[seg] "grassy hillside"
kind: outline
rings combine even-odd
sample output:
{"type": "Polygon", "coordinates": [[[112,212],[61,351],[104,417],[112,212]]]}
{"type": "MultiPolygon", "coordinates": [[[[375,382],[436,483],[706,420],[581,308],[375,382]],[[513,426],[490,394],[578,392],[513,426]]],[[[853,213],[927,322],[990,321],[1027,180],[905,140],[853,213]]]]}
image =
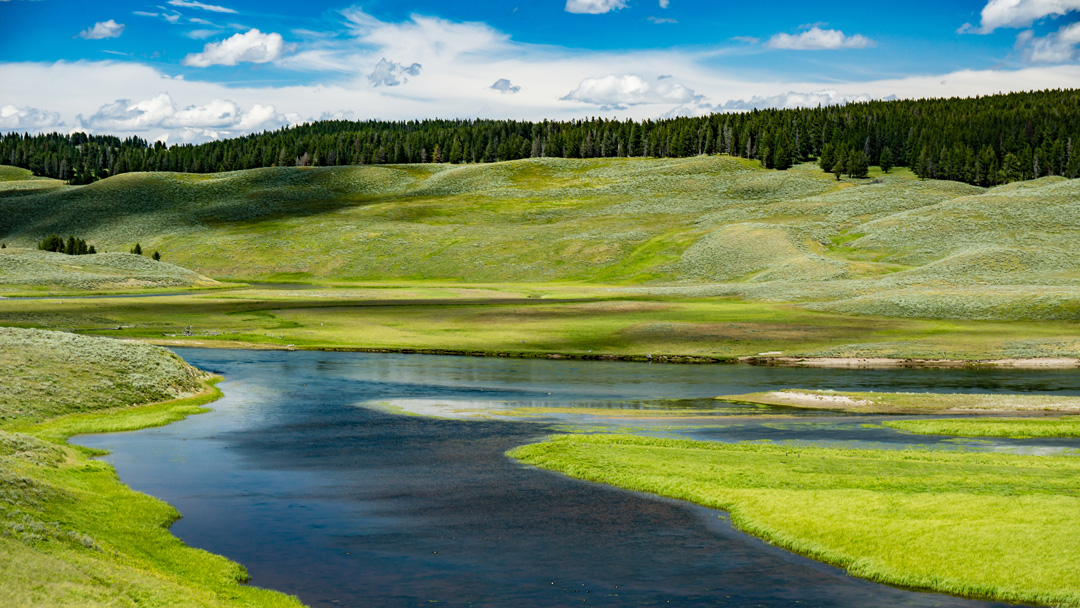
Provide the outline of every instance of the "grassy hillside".
{"type": "Polygon", "coordinates": [[[0,239],[26,248],[48,233],[79,234],[108,251],[125,251],[136,241],[163,252],[167,260],[209,276],[281,280],[443,280],[467,282],[572,282],[642,286],[651,293],[693,296],[734,295],[774,301],[800,301],[815,309],[877,316],[990,319],[1075,319],[1080,309],[1080,245],[1076,242],[1080,181],[1049,178],[988,189],[958,183],[916,179],[901,169],[872,180],[839,181],[809,165],[780,173],[728,156],[679,159],[528,160],[482,165],[425,165],[263,169],[211,175],[155,173],[125,174],[83,187],[61,186],[18,196],[1,195],[16,181],[0,182],[0,239]]]}
{"type": "Polygon", "coordinates": [[[191,271],[163,261],[155,261],[150,258],[126,253],[105,253],[92,255],[74,256],[44,251],[8,248],[0,250],[0,294],[48,292],[54,291],[135,290],[163,288],[211,287],[220,283],[191,271]]]}
{"type": "Polygon", "coordinates": [[[199,406],[220,394],[205,385],[206,376],[167,350],[152,346],[45,331],[3,328],[0,332],[0,444],[0,594],[0,605],[15,607],[62,606],[299,606],[294,598],[239,584],[247,578],[244,568],[221,557],[187,547],[166,529],[180,515],[169,505],[124,487],[109,464],[89,459],[93,452],[66,444],[72,434],[127,430],[162,424],[204,410],[199,406]],[[162,404],[143,405],[171,398],[162,404]]]}

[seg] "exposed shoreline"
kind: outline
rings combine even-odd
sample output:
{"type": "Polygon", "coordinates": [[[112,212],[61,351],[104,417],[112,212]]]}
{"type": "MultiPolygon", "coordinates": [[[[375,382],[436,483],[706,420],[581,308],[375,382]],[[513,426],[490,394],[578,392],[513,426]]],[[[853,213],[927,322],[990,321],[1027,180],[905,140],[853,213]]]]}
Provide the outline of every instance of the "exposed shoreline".
{"type": "Polygon", "coordinates": [[[775,356],[710,357],[697,355],[580,353],[492,351],[463,349],[410,348],[286,345],[215,340],[147,339],[138,341],[167,347],[232,348],[267,350],[296,350],[460,356],[564,360],[624,361],[675,364],[745,364],[758,366],[863,369],[909,368],[916,369],[947,368],[1028,369],[1080,369],[1080,358],[1061,357],[1041,358],[1007,358],[966,360],[962,359],[929,359],[874,357],[817,357],[775,356]]]}

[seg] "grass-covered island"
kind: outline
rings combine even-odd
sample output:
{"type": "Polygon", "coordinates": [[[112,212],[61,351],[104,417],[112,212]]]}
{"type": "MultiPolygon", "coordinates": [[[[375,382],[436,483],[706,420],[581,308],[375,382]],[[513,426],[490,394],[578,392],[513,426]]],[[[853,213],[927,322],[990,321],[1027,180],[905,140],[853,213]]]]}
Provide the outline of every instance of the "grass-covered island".
{"type": "Polygon", "coordinates": [[[243,567],[222,557],[184,545],[167,530],[180,514],[166,503],[123,486],[111,465],[91,458],[98,453],[68,444],[65,439],[76,434],[123,431],[164,424],[206,410],[201,406],[219,396],[212,379],[165,349],[148,345],[38,330],[0,328],[0,489],[0,601],[5,607],[69,606],[300,606],[293,597],[240,584],[247,578],[243,567]]]}
{"type": "Polygon", "coordinates": [[[1076,532],[1080,503],[1076,485],[1080,459],[1070,456],[1035,456],[937,451],[887,451],[837,449],[754,444],[726,444],[617,435],[564,435],[513,450],[509,454],[523,462],[577,478],[670,497],[729,511],[733,525],[779,546],[846,569],[852,574],[879,582],[974,597],[1063,606],[1080,606],[1080,536],[1076,532]]]}

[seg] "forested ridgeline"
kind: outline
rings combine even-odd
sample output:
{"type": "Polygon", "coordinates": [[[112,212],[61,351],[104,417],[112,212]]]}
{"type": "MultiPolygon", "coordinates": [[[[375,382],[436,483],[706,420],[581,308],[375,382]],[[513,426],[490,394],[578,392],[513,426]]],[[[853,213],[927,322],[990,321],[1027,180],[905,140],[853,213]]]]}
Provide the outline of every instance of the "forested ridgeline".
{"type": "Polygon", "coordinates": [[[878,101],[808,109],[768,110],[634,122],[602,119],[533,122],[504,120],[431,120],[400,122],[376,121],[324,121],[202,144],[166,146],[136,137],[126,138],[78,133],[33,135],[12,133],[0,136],[0,162],[29,169],[35,174],[82,184],[116,174],[138,171],[166,171],[206,173],[274,166],[323,166],[372,164],[492,162],[532,157],[677,157],[721,153],[759,160],[768,168],[785,169],[799,162],[818,159],[824,170],[863,176],[865,165],[908,166],[920,177],[955,180],[985,186],[1051,175],[1077,176],[1080,172],[1080,155],[1072,149],[1080,143],[1080,90],[1053,90],[972,98],[878,101]]]}

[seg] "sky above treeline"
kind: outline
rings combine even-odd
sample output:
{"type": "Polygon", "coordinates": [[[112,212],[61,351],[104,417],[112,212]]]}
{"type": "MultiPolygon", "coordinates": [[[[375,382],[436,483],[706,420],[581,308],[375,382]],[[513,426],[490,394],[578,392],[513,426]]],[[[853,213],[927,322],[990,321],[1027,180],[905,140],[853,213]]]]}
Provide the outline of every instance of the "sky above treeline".
{"type": "Polygon", "coordinates": [[[198,142],[322,119],[506,118],[532,120],[598,117],[643,119],[776,107],[786,108],[872,99],[968,96],[1037,89],[1080,87],[1080,0],[971,0],[882,3],[851,0],[820,2],[689,0],[493,0],[486,2],[373,0],[359,4],[329,0],[109,0],[0,0],[0,132],[83,132],[137,136],[169,143],[198,142]]]}

